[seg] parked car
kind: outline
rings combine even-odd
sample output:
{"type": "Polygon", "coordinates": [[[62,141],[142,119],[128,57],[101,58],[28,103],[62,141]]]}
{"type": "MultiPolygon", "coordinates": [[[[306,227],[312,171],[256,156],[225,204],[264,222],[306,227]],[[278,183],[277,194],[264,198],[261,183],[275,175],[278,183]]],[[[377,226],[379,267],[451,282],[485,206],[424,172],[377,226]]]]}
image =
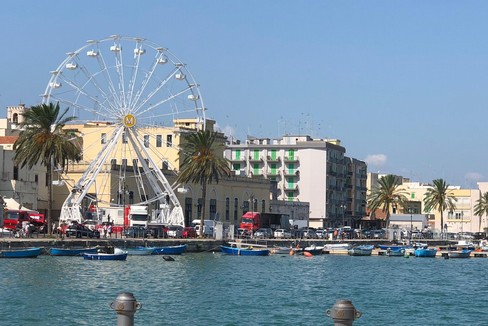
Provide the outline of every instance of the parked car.
{"type": "Polygon", "coordinates": [[[317,235],[314,229],[310,229],[310,228],[308,229],[303,229],[303,238],[310,239],[316,239],[317,237],[317,235]]]}
{"type": "Polygon", "coordinates": [[[276,229],[273,234],[275,238],[282,238],[287,239],[291,238],[291,232],[285,229],[276,229]]]}
{"type": "Polygon", "coordinates": [[[371,233],[371,238],[385,238],[386,236],[386,231],[382,229],[380,230],[372,230],[371,233]]]}
{"type": "Polygon", "coordinates": [[[185,238],[195,238],[197,237],[197,233],[195,228],[193,227],[185,227],[182,231],[182,237],[185,238]]]}
{"type": "Polygon", "coordinates": [[[327,237],[327,231],[326,231],[322,229],[317,229],[315,232],[316,235],[318,239],[326,239],[327,237]]]}
{"type": "Polygon", "coordinates": [[[183,227],[178,225],[169,225],[167,233],[168,237],[175,238],[181,238],[183,235],[183,227]]]}
{"type": "Polygon", "coordinates": [[[72,236],[78,238],[86,237],[91,238],[100,238],[100,232],[97,230],[92,230],[89,228],[81,224],[71,224],[66,230],[66,237],[68,237],[72,236]]]}
{"type": "Polygon", "coordinates": [[[150,235],[155,238],[166,238],[168,237],[167,230],[168,232],[168,228],[165,226],[163,225],[149,225],[148,228],[150,235]]]}
{"type": "Polygon", "coordinates": [[[151,235],[151,231],[148,229],[144,227],[138,226],[131,226],[131,227],[124,231],[124,235],[129,238],[143,238],[150,237],[151,235]]]}
{"type": "Polygon", "coordinates": [[[265,239],[269,238],[273,238],[273,232],[271,228],[259,228],[254,234],[254,238],[261,238],[265,239]]]}

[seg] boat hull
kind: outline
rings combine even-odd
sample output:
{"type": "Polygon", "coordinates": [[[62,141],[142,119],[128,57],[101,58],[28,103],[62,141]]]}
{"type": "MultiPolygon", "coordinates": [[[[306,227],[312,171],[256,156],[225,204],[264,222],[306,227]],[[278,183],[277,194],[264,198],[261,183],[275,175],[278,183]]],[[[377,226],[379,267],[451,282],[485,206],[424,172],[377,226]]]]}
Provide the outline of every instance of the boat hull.
{"type": "Polygon", "coordinates": [[[241,248],[225,246],[221,245],[221,251],[223,254],[241,256],[268,256],[269,254],[269,250],[267,249],[241,248]]]}
{"type": "Polygon", "coordinates": [[[138,247],[134,248],[126,249],[128,255],[152,255],[154,251],[157,248],[149,247],[138,247]]]}
{"type": "Polygon", "coordinates": [[[386,251],[386,255],[392,257],[396,257],[405,256],[405,248],[401,247],[397,247],[399,248],[388,248],[386,251]]]}
{"type": "Polygon", "coordinates": [[[470,258],[471,252],[471,250],[455,250],[457,251],[452,251],[448,252],[448,257],[451,258],[470,258]]]}
{"type": "Polygon", "coordinates": [[[302,250],[305,252],[307,252],[313,255],[321,255],[323,253],[324,247],[317,247],[314,246],[310,247],[306,247],[302,250]]]}
{"type": "Polygon", "coordinates": [[[42,252],[42,248],[36,248],[17,249],[9,250],[0,250],[0,258],[35,258],[41,254],[42,252]]]}
{"type": "Polygon", "coordinates": [[[82,257],[86,260],[110,260],[123,261],[127,259],[127,255],[128,255],[127,251],[126,251],[116,248],[113,253],[102,253],[104,252],[97,253],[91,254],[93,253],[84,253],[82,257]]]}
{"type": "Polygon", "coordinates": [[[187,247],[186,243],[183,245],[172,246],[160,247],[156,247],[152,253],[152,254],[157,255],[179,255],[185,252],[187,247]]]}
{"type": "Polygon", "coordinates": [[[415,257],[436,257],[437,251],[438,251],[437,248],[418,248],[414,250],[414,253],[415,257]]]}
{"type": "Polygon", "coordinates": [[[84,254],[85,253],[97,253],[97,249],[96,247],[90,248],[70,248],[72,249],[64,248],[54,248],[54,247],[49,250],[49,254],[53,256],[80,256],[84,254]]]}
{"type": "Polygon", "coordinates": [[[348,255],[353,256],[371,256],[374,246],[370,245],[363,245],[355,247],[354,247],[348,250],[348,255]]]}

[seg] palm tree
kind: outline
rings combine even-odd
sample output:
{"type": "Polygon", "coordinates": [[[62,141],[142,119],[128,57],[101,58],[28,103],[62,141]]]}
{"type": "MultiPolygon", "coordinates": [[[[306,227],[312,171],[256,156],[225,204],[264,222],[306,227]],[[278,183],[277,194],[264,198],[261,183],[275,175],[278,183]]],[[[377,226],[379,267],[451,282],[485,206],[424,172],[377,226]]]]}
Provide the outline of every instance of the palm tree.
{"type": "Polygon", "coordinates": [[[382,208],[382,211],[386,213],[386,226],[390,225],[389,224],[390,214],[390,208],[393,206],[404,206],[407,200],[406,191],[400,189],[400,184],[397,177],[393,175],[382,176],[378,181],[378,184],[373,188],[368,196],[368,205],[373,215],[377,209],[382,208]]]}
{"type": "Polygon", "coordinates": [[[14,163],[23,167],[27,165],[30,168],[39,163],[45,166],[47,171],[48,197],[48,210],[47,214],[48,226],[48,233],[51,234],[52,229],[51,225],[52,199],[52,168],[59,166],[64,169],[69,160],[79,161],[81,152],[80,147],[76,142],[71,141],[72,134],[67,134],[63,129],[66,123],[75,119],[75,117],[65,117],[68,108],[60,115],[59,103],[55,104],[50,103],[33,106],[22,114],[24,121],[19,124],[21,131],[17,139],[14,144],[15,155],[14,156],[14,163]]]}
{"type": "Polygon", "coordinates": [[[449,185],[442,179],[433,179],[433,185],[428,188],[424,198],[425,211],[431,211],[432,209],[436,209],[440,212],[441,220],[441,237],[442,237],[444,226],[443,212],[446,210],[453,211],[456,209],[455,203],[457,199],[449,189],[449,185]]]}
{"type": "Polygon", "coordinates": [[[483,214],[488,215],[488,192],[486,192],[481,195],[480,199],[478,199],[474,208],[474,214],[479,217],[479,230],[481,233],[482,228],[481,226],[482,218],[483,214]]]}
{"type": "Polygon", "coordinates": [[[187,142],[183,144],[179,154],[184,157],[182,163],[180,172],[177,178],[177,183],[186,183],[190,182],[202,185],[202,201],[200,221],[200,237],[204,237],[203,227],[204,227],[207,185],[215,181],[217,184],[223,175],[230,175],[230,170],[228,162],[223,156],[223,144],[219,144],[215,142],[217,133],[207,130],[203,131],[198,131],[187,136],[187,142]]]}

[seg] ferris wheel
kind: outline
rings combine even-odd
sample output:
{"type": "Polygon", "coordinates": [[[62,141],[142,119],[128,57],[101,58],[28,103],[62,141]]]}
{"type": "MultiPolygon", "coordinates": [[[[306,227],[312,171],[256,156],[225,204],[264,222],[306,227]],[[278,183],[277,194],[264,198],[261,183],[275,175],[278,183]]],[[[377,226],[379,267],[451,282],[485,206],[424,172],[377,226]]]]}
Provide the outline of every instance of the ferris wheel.
{"type": "Polygon", "coordinates": [[[100,40],[89,40],[86,45],[73,52],[69,52],[63,62],[53,71],[43,96],[43,103],[59,103],[61,108],[69,108],[70,114],[78,119],[82,127],[83,158],[80,166],[85,166],[78,180],[74,180],[69,194],[62,206],[60,219],[64,221],[73,220],[82,221],[84,203],[89,200],[105,207],[121,206],[125,208],[126,204],[151,206],[158,210],[160,222],[184,225],[182,208],[171,185],[162,171],[172,169],[171,165],[177,152],[172,143],[174,134],[163,132],[174,127],[175,120],[191,122],[196,129],[204,129],[205,117],[203,100],[198,85],[186,65],[167,49],[142,38],[114,35],[100,40]]]}

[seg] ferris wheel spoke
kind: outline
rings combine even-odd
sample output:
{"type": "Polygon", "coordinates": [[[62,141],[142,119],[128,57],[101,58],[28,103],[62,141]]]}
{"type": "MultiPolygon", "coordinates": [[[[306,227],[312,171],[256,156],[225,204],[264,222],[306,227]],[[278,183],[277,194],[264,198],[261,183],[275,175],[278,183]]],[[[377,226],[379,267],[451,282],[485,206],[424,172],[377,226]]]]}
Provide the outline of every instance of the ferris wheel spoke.
{"type": "MultiPolygon", "coordinates": [[[[131,97],[131,99],[129,103],[129,106],[135,106],[137,102],[138,102],[141,95],[146,89],[146,88],[158,65],[163,57],[163,53],[158,51],[158,54],[153,62],[151,67],[147,73],[146,74],[141,84],[141,86],[138,92],[136,92],[134,98],[131,97]]],[[[131,86],[131,95],[135,94],[134,93],[134,89],[135,83],[136,82],[132,81],[131,86]]]]}
{"type": "MultiPolygon", "coordinates": [[[[178,69],[174,69],[176,70],[171,71],[169,75],[159,83],[157,87],[146,96],[141,103],[137,103],[137,102],[134,103],[134,107],[136,112],[142,107],[148,103],[159,91],[165,87],[169,80],[171,80],[178,71],[178,69]]],[[[141,88],[138,95],[136,96],[138,100],[145,89],[146,85],[144,85],[144,88],[141,88]]]]}
{"type": "Polygon", "coordinates": [[[187,93],[192,87],[190,86],[186,88],[174,94],[173,94],[167,98],[160,101],[154,104],[149,106],[144,110],[140,112],[137,113],[142,114],[153,110],[159,106],[164,104],[174,99],[183,94],[187,93]]]}

